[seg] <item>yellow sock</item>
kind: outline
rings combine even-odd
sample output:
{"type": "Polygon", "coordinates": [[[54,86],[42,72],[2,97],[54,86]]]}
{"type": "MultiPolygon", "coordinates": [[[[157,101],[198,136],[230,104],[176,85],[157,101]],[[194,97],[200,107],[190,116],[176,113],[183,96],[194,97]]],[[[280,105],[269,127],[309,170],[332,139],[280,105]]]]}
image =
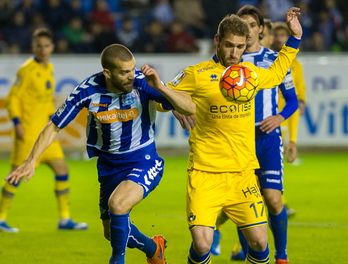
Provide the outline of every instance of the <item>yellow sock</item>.
{"type": "Polygon", "coordinates": [[[242,248],[241,243],[240,245],[239,239],[235,244],[232,251],[232,254],[236,254],[240,252],[242,248]]]}
{"type": "Polygon", "coordinates": [[[5,220],[7,219],[7,216],[13,200],[13,198],[18,189],[18,187],[10,184],[7,182],[4,183],[1,193],[0,204],[0,219],[5,220]]]}
{"type": "Polygon", "coordinates": [[[62,176],[56,176],[55,179],[55,191],[58,204],[59,219],[60,218],[69,218],[70,216],[70,207],[69,186],[68,177],[69,176],[66,175],[62,176]]]}

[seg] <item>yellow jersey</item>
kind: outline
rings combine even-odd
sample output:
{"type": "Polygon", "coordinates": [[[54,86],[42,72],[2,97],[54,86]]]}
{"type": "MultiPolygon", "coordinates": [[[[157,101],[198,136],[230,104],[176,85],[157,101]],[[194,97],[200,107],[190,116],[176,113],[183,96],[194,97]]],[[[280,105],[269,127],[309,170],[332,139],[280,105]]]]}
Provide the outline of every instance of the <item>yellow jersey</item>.
{"type": "Polygon", "coordinates": [[[8,111],[10,119],[18,118],[22,125],[24,130],[24,138],[29,139],[36,139],[41,131],[48,122],[51,115],[53,115],[55,111],[53,94],[55,89],[54,68],[53,64],[50,63],[46,66],[38,62],[32,57],[27,60],[18,70],[9,94],[6,100],[6,107],[8,111]]]}
{"type": "MultiPolygon", "coordinates": [[[[306,101],[306,89],[303,71],[303,67],[301,63],[300,63],[298,59],[295,59],[292,64],[291,67],[291,73],[296,93],[299,101],[307,102],[306,101]]],[[[297,141],[297,135],[299,119],[299,110],[298,110],[286,120],[282,122],[281,126],[286,128],[286,129],[288,133],[288,140],[293,142],[296,143],[297,141]]],[[[278,106],[279,111],[281,111],[284,107],[285,106],[285,102],[284,98],[280,95],[279,97],[278,106]]],[[[283,140],[285,140],[284,137],[283,140]]]]}
{"type": "MultiPolygon", "coordinates": [[[[190,150],[188,168],[193,168],[197,170],[213,172],[234,172],[258,168],[259,166],[256,156],[255,145],[255,137],[254,100],[244,104],[237,104],[227,101],[223,96],[219,88],[219,80],[225,68],[218,60],[215,55],[211,60],[202,62],[196,65],[190,66],[184,70],[167,85],[176,90],[184,91],[190,94],[196,106],[196,125],[190,132],[189,142],[190,150]]],[[[251,67],[258,74],[259,80],[259,89],[274,87],[281,83],[298,51],[299,50],[290,47],[284,46],[275,62],[267,69],[257,67],[251,63],[245,61],[239,64],[251,67]]]]}

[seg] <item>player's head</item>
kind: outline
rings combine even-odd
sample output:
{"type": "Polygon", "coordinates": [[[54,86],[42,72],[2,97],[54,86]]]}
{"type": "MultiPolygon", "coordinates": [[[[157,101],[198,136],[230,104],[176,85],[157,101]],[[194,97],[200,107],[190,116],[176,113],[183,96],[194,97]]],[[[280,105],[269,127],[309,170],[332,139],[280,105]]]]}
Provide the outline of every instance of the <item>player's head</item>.
{"type": "Polygon", "coordinates": [[[250,47],[254,45],[259,45],[259,40],[263,38],[262,34],[264,29],[264,18],[260,10],[257,8],[251,5],[245,5],[239,9],[236,14],[240,17],[242,18],[248,23],[250,30],[249,38],[247,40],[247,46],[250,47]]]}
{"type": "Polygon", "coordinates": [[[51,31],[47,28],[38,28],[33,32],[32,37],[32,50],[35,56],[36,60],[37,60],[42,63],[47,63],[49,60],[51,55],[54,50],[53,35],[51,31]]]}
{"type": "Polygon", "coordinates": [[[290,35],[290,32],[286,23],[284,22],[275,22],[273,25],[274,42],[273,43],[271,46],[273,50],[278,51],[280,51],[284,43],[286,43],[287,40],[290,35]]]}
{"type": "Polygon", "coordinates": [[[269,19],[264,19],[264,24],[263,37],[260,41],[260,44],[265,47],[269,49],[270,49],[272,44],[273,44],[274,38],[272,25],[272,21],[269,19]]]}
{"type": "Polygon", "coordinates": [[[226,67],[233,65],[239,64],[242,55],[245,50],[246,46],[246,42],[249,35],[249,27],[247,23],[242,19],[236,15],[226,15],[220,23],[218,27],[217,33],[214,37],[214,44],[216,48],[216,54],[222,65],[226,67]]]}
{"type": "Polygon", "coordinates": [[[136,65],[134,57],[132,53],[129,49],[124,46],[120,44],[113,44],[108,46],[102,51],[101,56],[101,62],[103,69],[103,73],[106,79],[107,87],[111,92],[123,92],[127,93],[131,92],[133,88],[134,76],[135,65],[136,65]]]}

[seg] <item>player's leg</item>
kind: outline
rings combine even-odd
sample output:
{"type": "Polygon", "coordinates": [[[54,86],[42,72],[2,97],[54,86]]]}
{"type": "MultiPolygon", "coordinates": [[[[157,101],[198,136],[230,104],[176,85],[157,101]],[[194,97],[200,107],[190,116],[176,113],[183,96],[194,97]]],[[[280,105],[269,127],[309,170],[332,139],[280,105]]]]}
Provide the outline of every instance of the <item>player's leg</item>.
{"type": "Polygon", "coordinates": [[[216,228],[214,231],[213,240],[212,244],[211,251],[212,254],[217,256],[220,255],[221,251],[220,243],[221,237],[221,227],[228,219],[228,218],[225,213],[221,210],[218,215],[216,223],[216,228]]]}
{"type": "Polygon", "coordinates": [[[163,173],[163,160],[157,156],[157,158],[140,165],[135,168],[126,169],[115,174],[117,177],[98,177],[101,184],[101,195],[100,204],[103,222],[105,238],[109,238],[113,249],[113,253],[109,263],[124,263],[125,252],[127,247],[140,249],[146,254],[148,263],[159,264],[165,264],[164,250],[166,246],[166,242],[164,238],[158,235],[151,238],[146,236],[139,231],[137,227],[130,222],[129,215],[130,210],[156,188],[160,181],[163,173]],[[107,219],[110,218],[110,227],[107,226],[107,219]],[[109,194],[111,189],[113,193],[109,194]]]}
{"type": "Polygon", "coordinates": [[[187,195],[187,216],[192,238],[192,242],[189,249],[188,262],[190,264],[211,263],[211,249],[215,225],[217,218],[219,212],[222,208],[226,198],[226,180],[228,177],[228,173],[212,173],[192,170],[188,172],[187,195]]]}
{"type": "Polygon", "coordinates": [[[282,201],[282,195],[280,190],[272,189],[263,189],[262,191],[266,205],[267,205],[269,213],[269,225],[271,229],[274,238],[275,250],[275,260],[287,260],[287,254],[286,250],[287,242],[288,217],[285,206],[282,201]]]}
{"type": "MultiPolygon", "coordinates": [[[[17,192],[19,184],[11,184],[6,181],[5,181],[3,186],[1,190],[0,203],[0,231],[11,233],[15,233],[19,232],[19,230],[8,225],[6,220],[15,195],[17,192]]],[[[12,171],[16,169],[17,167],[16,165],[12,165],[12,171]]]]}
{"type": "Polygon", "coordinates": [[[84,230],[88,228],[88,224],[83,222],[76,222],[71,219],[70,208],[70,193],[69,172],[68,167],[64,159],[50,159],[45,161],[45,162],[53,171],[55,175],[55,181],[54,185],[55,193],[58,205],[58,209],[59,219],[58,228],[64,230],[84,230]]]}
{"type": "Polygon", "coordinates": [[[238,173],[231,173],[229,186],[230,186],[227,199],[230,202],[225,205],[223,209],[228,216],[238,227],[242,231],[248,242],[248,249],[246,263],[269,263],[269,253],[267,233],[267,216],[264,202],[261,193],[259,189],[256,175],[254,174],[254,170],[249,170],[238,173]]]}

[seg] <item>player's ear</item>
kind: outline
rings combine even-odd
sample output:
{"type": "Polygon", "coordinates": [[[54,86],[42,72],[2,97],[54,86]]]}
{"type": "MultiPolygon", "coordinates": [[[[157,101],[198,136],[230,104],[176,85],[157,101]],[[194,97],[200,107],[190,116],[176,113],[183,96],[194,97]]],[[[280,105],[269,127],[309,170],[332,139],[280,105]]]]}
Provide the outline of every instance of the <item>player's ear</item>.
{"type": "Polygon", "coordinates": [[[103,73],[106,78],[110,78],[110,71],[107,69],[103,69],[103,73]]]}
{"type": "Polygon", "coordinates": [[[217,46],[220,40],[220,38],[218,34],[215,34],[214,39],[214,45],[217,46]]]}

